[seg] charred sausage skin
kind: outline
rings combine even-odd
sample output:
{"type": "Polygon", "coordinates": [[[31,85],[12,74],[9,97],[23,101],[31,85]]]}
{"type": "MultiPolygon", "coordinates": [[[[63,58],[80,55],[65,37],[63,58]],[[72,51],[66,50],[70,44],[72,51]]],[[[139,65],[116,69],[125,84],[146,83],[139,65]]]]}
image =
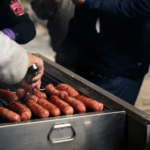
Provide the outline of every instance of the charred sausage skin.
{"type": "Polygon", "coordinates": [[[79,93],[72,87],[66,84],[61,83],[57,85],[57,89],[61,91],[66,91],[67,92],[69,96],[74,97],[78,95],[79,93]]]}
{"type": "Polygon", "coordinates": [[[0,118],[8,121],[15,122],[19,122],[21,120],[20,115],[6,108],[4,108],[0,106],[0,118]]]}
{"type": "Polygon", "coordinates": [[[74,98],[70,96],[65,96],[64,101],[66,102],[73,107],[76,111],[76,112],[81,113],[85,113],[86,112],[86,108],[83,102],[80,101],[75,98],[74,98]]]}
{"type": "Polygon", "coordinates": [[[14,101],[19,101],[19,97],[14,93],[11,92],[7,90],[0,89],[0,98],[6,100],[7,102],[14,101]]]}
{"type": "Polygon", "coordinates": [[[48,101],[44,99],[39,99],[37,102],[37,103],[49,111],[50,114],[55,117],[60,115],[61,114],[60,109],[53,104],[48,101]]]}
{"type": "Polygon", "coordinates": [[[49,84],[46,86],[45,87],[46,92],[50,95],[55,95],[61,98],[62,99],[64,99],[65,96],[69,94],[65,91],[60,91],[55,88],[52,84],[49,84]]]}
{"type": "Polygon", "coordinates": [[[45,118],[49,117],[49,111],[44,108],[32,100],[30,99],[29,98],[26,102],[27,105],[35,115],[41,118],[45,118]]]}
{"type": "Polygon", "coordinates": [[[97,100],[92,99],[80,94],[81,95],[77,95],[76,98],[77,99],[84,103],[86,107],[87,107],[93,110],[94,111],[102,111],[104,106],[102,103],[95,101],[97,100]]]}
{"type": "Polygon", "coordinates": [[[52,95],[49,100],[49,101],[55,105],[66,115],[70,115],[74,113],[74,109],[67,103],[60,99],[58,96],[52,95]]]}
{"type": "Polygon", "coordinates": [[[31,110],[23,104],[20,103],[15,101],[11,101],[9,104],[9,108],[13,111],[19,114],[20,116],[22,121],[26,120],[30,120],[32,115],[31,110]]]}

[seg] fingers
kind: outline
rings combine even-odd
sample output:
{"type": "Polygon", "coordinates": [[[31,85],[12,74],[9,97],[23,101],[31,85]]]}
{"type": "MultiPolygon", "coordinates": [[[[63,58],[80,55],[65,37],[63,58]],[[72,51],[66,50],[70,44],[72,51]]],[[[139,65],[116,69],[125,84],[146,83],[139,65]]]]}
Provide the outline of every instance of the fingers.
{"type": "Polygon", "coordinates": [[[38,67],[38,75],[37,76],[32,78],[32,82],[35,82],[41,79],[44,73],[44,67],[42,66],[40,67],[38,67]]]}
{"type": "Polygon", "coordinates": [[[41,79],[44,73],[44,64],[42,59],[35,56],[36,58],[35,57],[36,61],[35,62],[38,68],[38,75],[36,77],[32,78],[32,82],[34,82],[41,79]]]}
{"type": "Polygon", "coordinates": [[[38,67],[39,68],[43,66],[44,64],[43,65],[43,60],[40,58],[33,55],[29,52],[26,53],[28,53],[29,61],[29,66],[28,64],[29,67],[36,63],[38,67]]]}
{"type": "Polygon", "coordinates": [[[41,83],[41,79],[44,73],[44,64],[42,59],[33,55],[32,54],[28,52],[29,62],[29,67],[33,65],[34,64],[36,64],[38,68],[38,75],[37,76],[32,78],[32,82],[33,82],[31,86],[36,88],[39,89],[40,89],[41,83]]]}
{"type": "Polygon", "coordinates": [[[25,89],[28,89],[29,87],[28,83],[27,83],[25,78],[23,78],[20,82],[21,85],[25,87],[25,89]]]}
{"type": "Polygon", "coordinates": [[[36,89],[40,90],[41,84],[41,80],[39,80],[37,84],[36,89]]]}
{"type": "Polygon", "coordinates": [[[40,90],[41,84],[41,80],[38,80],[38,81],[31,84],[32,88],[37,88],[35,89],[40,90]]]}
{"type": "Polygon", "coordinates": [[[25,79],[25,77],[21,82],[20,80],[20,84],[23,85],[26,90],[31,90],[31,86],[33,88],[37,88],[35,89],[40,90],[41,84],[41,80],[38,80],[30,85],[28,85],[25,79]]]}

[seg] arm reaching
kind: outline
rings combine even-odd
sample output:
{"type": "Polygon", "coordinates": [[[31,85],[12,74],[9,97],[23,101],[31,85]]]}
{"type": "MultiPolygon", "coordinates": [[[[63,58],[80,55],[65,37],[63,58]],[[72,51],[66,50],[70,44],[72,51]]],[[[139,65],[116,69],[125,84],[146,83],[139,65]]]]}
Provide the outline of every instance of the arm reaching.
{"type": "MultiPolygon", "coordinates": [[[[31,65],[36,64],[38,68],[38,75],[32,78],[32,82],[31,86],[32,88],[35,87],[39,90],[41,85],[41,79],[44,73],[44,67],[43,60],[42,59],[35,56],[28,52],[29,62],[29,66],[27,67],[33,66],[31,65]]],[[[25,78],[20,82],[27,90],[29,87],[29,86],[26,81],[25,78]]]]}
{"type": "Polygon", "coordinates": [[[38,75],[32,79],[34,83],[33,82],[32,87],[37,87],[35,88],[39,89],[41,84],[41,79],[44,72],[44,67],[43,60],[29,53],[28,51],[28,54],[24,48],[23,48],[18,44],[14,41],[9,38],[8,36],[3,34],[3,32],[0,32],[0,57],[1,55],[0,64],[0,82],[3,82],[9,84],[15,84],[19,82],[26,88],[28,88],[28,86],[24,78],[27,72],[28,68],[29,67],[33,65],[34,63],[37,65],[38,69],[38,75]]]}
{"type": "Polygon", "coordinates": [[[27,71],[29,63],[29,60],[28,55],[25,49],[22,48],[22,47],[12,40],[7,36],[2,33],[4,32],[0,32],[0,57],[1,55],[0,64],[0,81],[9,84],[15,84],[21,81],[24,77],[27,71]]]}

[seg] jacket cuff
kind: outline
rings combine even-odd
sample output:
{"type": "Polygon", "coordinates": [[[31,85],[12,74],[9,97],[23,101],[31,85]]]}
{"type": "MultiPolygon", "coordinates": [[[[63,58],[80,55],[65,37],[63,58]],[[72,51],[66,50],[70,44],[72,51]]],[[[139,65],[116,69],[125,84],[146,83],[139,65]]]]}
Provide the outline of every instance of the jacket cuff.
{"type": "Polygon", "coordinates": [[[4,34],[10,37],[10,39],[14,40],[15,42],[16,37],[14,32],[10,29],[6,29],[8,28],[1,30],[4,34]]]}

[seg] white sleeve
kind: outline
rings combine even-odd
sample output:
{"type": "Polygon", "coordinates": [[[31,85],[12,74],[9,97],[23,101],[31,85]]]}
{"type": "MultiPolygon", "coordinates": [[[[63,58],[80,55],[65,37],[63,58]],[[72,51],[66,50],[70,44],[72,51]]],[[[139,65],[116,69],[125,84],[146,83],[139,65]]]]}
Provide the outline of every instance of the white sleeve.
{"type": "Polygon", "coordinates": [[[4,82],[8,84],[15,84],[19,82],[25,77],[28,67],[29,60],[28,55],[25,49],[23,48],[18,44],[14,41],[9,38],[9,37],[5,35],[0,31],[0,82],[4,82]]]}

